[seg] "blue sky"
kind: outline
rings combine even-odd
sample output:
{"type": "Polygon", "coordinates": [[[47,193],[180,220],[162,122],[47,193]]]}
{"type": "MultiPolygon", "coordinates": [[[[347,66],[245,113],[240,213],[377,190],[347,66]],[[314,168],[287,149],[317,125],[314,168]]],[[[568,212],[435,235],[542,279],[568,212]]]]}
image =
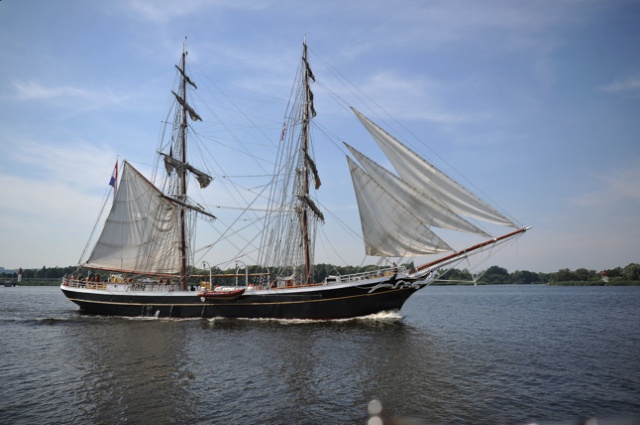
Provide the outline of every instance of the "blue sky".
{"type": "MultiPolygon", "coordinates": [[[[263,99],[254,105],[264,124],[260,132],[277,142],[291,84],[306,32],[316,79],[329,87],[336,71],[397,121],[390,121],[413,148],[458,172],[518,222],[535,228],[489,262],[509,269],[552,272],[562,268],[605,269],[640,261],[640,1],[556,1],[316,1],[224,0],[65,2],[1,0],[0,13],[0,266],[29,268],[76,265],[96,219],[115,160],[125,158],[143,167],[152,163],[184,38],[188,37],[190,63],[222,87],[263,99]],[[330,62],[333,72],[320,65],[330,62]]],[[[329,101],[329,96],[319,95],[317,106],[319,121],[361,150],[370,144],[358,123],[329,101]]],[[[319,147],[318,158],[331,158],[329,184],[348,179],[345,160],[319,147]]],[[[353,211],[354,197],[349,191],[342,196],[323,195],[323,205],[353,211]]],[[[364,255],[362,247],[344,245],[346,262],[360,264],[364,255]]],[[[319,253],[318,261],[338,262],[319,253]]],[[[350,94],[335,88],[347,102],[350,94]]],[[[203,196],[207,204],[216,206],[216,201],[203,196]]]]}

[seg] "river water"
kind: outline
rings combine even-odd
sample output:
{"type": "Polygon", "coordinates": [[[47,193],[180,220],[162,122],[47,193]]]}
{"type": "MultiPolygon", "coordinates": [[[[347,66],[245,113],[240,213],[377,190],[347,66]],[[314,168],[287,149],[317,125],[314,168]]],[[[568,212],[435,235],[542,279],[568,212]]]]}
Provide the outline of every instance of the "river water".
{"type": "Polygon", "coordinates": [[[570,424],[596,416],[599,423],[640,424],[640,287],[499,286],[427,287],[412,297],[399,314],[383,314],[363,319],[325,322],[277,321],[261,320],[112,318],[85,316],[54,287],[0,288],[0,424],[367,424],[369,401],[380,400],[386,417],[417,424],[570,424]]]}

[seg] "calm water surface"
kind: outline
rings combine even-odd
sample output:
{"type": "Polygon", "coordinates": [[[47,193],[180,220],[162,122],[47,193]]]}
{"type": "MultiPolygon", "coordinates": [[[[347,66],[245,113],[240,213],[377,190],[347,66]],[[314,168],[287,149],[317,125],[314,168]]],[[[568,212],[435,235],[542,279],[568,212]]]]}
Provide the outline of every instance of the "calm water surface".
{"type": "Polygon", "coordinates": [[[0,424],[366,424],[368,401],[379,399],[389,416],[414,418],[419,424],[564,424],[590,417],[636,423],[640,415],[640,287],[481,286],[477,287],[429,287],[415,294],[399,314],[387,314],[359,320],[320,322],[233,320],[182,320],[106,318],[83,315],[54,287],[0,288],[0,424]]]}

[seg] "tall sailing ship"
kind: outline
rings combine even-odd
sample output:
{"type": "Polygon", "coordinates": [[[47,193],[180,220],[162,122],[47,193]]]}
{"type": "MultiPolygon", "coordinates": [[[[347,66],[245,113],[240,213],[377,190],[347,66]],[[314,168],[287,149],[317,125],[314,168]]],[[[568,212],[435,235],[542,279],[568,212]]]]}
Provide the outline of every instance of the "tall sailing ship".
{"type": "Polygon", "coordinates": [[[374,270],[354,274],[326,276],[321,282],[314,279],[315,235],[325,219],[316,194],[322,183],[315,160],[310,127],[316,114],[310,83],[316,81],[310,67],[305,40],[300,64],[278,152],[264,215],[257,260],[250,274],[245,264],[243,273],[214,275],[208,263],[204,273],[194,268],[194,219],[199,216],[212,221],[217,217],[188,197],[189,181],[196,180],[202,190],[211,184],[214,177],[191,164],[187,155],[189,127],[202,119],[189,102],[191,92],[198,88],[188,75],[186,47],[177,66],[178,89],[172,92],[177,106],[170,141],[158,152],[166,177],[162,187],[155,185],[126,160],[122,162],[119,182],[117,177],[118,163],[112,181],[114,200],[95,246],[76,274],[64,277],[61,286],[63,293],[86,313],[124,316],[319,319],[351,318],[400,309],[411,295],[434,281],[453,265],[523,234],[529,227],[519,226],[424,159],[358,111],[351,108],[397,172],[391,172],[346,143],[347,160],[357,200],[366,255],[379,257],[381,266],[374,270]],[[461,250],[455,250],[433,231],[433,227],[480,235],[483,241],[461,250]],[[500,236],[493,237],[472,222],[483,221],[511,228],[500,236]],[[423,265],[395,265],[405,258],[435,254],[440,257],[423,265]],[[228,283],[216,284],[220,277],[227,277],[228,283]]]}

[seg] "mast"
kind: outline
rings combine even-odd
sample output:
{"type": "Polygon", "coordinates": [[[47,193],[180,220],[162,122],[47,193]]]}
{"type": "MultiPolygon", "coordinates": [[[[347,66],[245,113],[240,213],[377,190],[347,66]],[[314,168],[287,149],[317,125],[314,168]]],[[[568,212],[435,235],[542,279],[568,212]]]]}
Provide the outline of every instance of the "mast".
{"type": "MultiPolygon", "coordinates": [[[[303,59],[305,67],[304,76],[305,102],[303,112],[302,134],[303,138],[302,143],[302,150],[305,158],[309,157],[308,152],[309,139],[310,101],[309,67],[307,60],[307,54],[306,35],[305,33],[303,44],[303,59]]],[[[308,208],[305,206],[302,210],[302,231],[304,252],[305,270],[305,277],[304,282],[311,285],[313,278],[310,249],[309,221],[308,216],[308,208]]],[[[305,159],[303,170],[302,195],[304,199],[309,199],[309,173],[308,166],[305,159]]]]}
{"type": "Polygon", "coordinates": [[[195,83],[186,75],[186,58],[188,54],[185,37],[180,64],[175,66],[180,74],[178,93],[172,91],[179,106],[175,114],[172,138],[172,149],[169,154],[158,152],[163,158],[168,175],[172,175],[175,170],[175,177],[172,177],[171,196],[162,195],[175,205],[178,213],[176,226],[179,234],[176,238],[179,259],[180,279],[183,289],[187,290],[188,282],[187,277],[190,245],[189,241],[190,235],[188,230],[187,215],[188,210],[215,219],[216,217],[200,207],[190,203],[187,196],[187,186],[188,172],[195,176],[202,190],[206,188],[213,179],[209,174],[197,169],[187,162],[187,141],[188,119],[195,121],[203,121],[197,113],[187,102],[187,85],[197,90],[195,83]]]}
{"type": "MultiPolygon", "coordinates": [[[[183,291],[187,289],[187,253],[186,230],[186,207],[180,206],[179,222],[180,226],[180,253],[181,257],[180,266],[180,276],[183,291]]],[[[179,140],[181,155],[181,160],[183,164],[187,164],[186,151],[186,141],[187,119],[187,109],[184,105],[181,110],[181,119],[179,140]]],[[[180,90],[186,106],[187,99],[186,80],[186,41],[184,41],[180,67],[180,72],[182,76],[180,86],[180,90]]],[[[186,202],[187,196],[187,181],[186,168],[182,167],[178,172],[179,180],[179,197],[181,201],[186,202]]]]}

